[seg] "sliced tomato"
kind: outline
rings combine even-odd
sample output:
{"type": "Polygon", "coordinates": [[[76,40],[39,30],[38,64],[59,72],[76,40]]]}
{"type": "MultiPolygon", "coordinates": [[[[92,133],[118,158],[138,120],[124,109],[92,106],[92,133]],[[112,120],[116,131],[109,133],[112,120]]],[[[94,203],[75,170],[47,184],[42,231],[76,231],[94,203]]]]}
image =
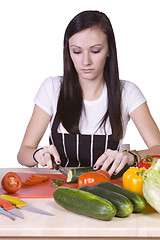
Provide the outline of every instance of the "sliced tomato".
{"type": "Polygon", "coordinates": [[[87,172],[81,175],[78,180],[79,187],[86,185],[89,186],[93,186],[98,183],[101,182],[109,182],[109,181],[108,177],[100,173],[99,174],[96,170],[96,172],[87,172]]]}
{"type": "Polygon", "coordinates": [[[37,175],[33,175],[28,178],[31,180],[38,180],[42,182],[48,181],[49,179],[49,177],[45,176],[37,175]]]}
{"type": "Polygon", "coordinates": [[[27,179],[24,183],[23,181],[23,186],[31,186],[36,185],[42,183],[41,181],[37,180],[33,180],[27,179]]]}
{"type": "Polygon", "coordinates": [[[110,182],[110,176],[108,172],[104,170],[98,170],[95,172],[101,173],[101,174],[106,176],[110,182]]]}
{"type": "Polygon", "coordinates": [[[20,188],[21,190],[22,185],[22,181],[18,174],[17,174],[13,172],[8,172],[2,179],[2,180],[1,184],[3,189],[8,193],[14,193],[18,191],[20,188]]]}
{"type": "Polygon", "coordinates": [[[49,180],[49,177],[45,176],[36,175],[32,175],[26,179],[24,183],[23,181],[23,186],[33,186],[39,184],[40,184],[49,180]]]}

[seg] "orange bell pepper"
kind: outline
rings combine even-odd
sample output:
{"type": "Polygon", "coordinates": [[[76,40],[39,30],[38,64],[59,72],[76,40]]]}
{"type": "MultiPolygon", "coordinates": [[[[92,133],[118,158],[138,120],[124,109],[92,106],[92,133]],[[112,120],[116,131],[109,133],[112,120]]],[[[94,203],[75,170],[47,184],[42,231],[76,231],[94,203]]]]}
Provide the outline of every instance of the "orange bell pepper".
{"type": "Polygon", "coordinates": [[[122,178],[123,180],[123,187],[128,190],[138,193],[143,196],[143,175],[146,170],[145,168],[140,168],[132,167],[130,168],[124,173],[122,178]]]}

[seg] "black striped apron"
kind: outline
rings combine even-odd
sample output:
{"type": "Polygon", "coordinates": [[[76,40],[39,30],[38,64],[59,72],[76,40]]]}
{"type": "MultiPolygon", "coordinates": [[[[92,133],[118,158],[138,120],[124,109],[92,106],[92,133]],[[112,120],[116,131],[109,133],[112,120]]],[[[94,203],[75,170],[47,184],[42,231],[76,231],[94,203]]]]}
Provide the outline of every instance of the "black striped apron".
{"type": "Polygon", "coordinates": [[[114,140],[111,135],[90,135],[78,134],[74,135],[63,133],[57,133],[59,132],[57,130],[60,122],[56,113],[51,129],[51,134],[49,139],[49,143],[55,145],[60,156],[61,161],[61,165],[64,167],[76,167],[93,166],[97,159],[103,154],[105,150],[109,148],[110,149],[115,150],[118,148],[119,142],[114,140]]]}

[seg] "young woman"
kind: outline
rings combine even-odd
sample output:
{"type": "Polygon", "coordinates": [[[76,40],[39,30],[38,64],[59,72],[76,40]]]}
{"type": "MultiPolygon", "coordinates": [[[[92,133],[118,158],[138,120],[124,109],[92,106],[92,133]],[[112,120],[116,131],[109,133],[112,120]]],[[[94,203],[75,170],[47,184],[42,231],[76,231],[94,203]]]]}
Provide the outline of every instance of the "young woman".
{"type": "Polygon", "coordinates": [[[71,20],[65,32],[64,39],[64,72],[62,77],[50,77],[43,82],[34,100],[35,104],[33,114],[29,123],[21,146],[18,155],[18,160],[21,164],[29,167],[34,166],[38,163],[42,166],[47,166],[52,169],[51,154],[52,154],[56,162],[64,166],[73,167],[92,166],[96,169],[100,167],[105,171],[111,163],[112,165],[109,171],[110,175],[118,173],[127,164],[131,166],[148,154],[156,154],[160,153],[160,132],[151,115],[147,106],[146,99],[136,85],[128,81],[119,80],[117,57],[115,40],[113,30],[109,19],[105,14],[97,11],[85,11],[80,13],[71,20]],[[135,124],[148,148],[144,150],[125,152],[118,152],[125,134],[128,121],[131,118],[135,124]],[[49,123],[51,127],[50,141],[50,145],[42,148],[38,149],[39,142],[44,134],[49,123]]]}

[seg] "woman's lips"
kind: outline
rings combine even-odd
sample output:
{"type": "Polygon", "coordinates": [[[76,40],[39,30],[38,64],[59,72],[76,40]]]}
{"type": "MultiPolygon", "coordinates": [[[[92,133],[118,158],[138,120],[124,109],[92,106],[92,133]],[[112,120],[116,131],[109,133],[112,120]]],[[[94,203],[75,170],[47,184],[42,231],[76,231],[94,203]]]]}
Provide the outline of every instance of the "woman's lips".
{"type": "Polygon", "coordinates": [[[93,71],[95,69],[81,69],[81,71],[85,73],[89,73],[93,71]]]}

